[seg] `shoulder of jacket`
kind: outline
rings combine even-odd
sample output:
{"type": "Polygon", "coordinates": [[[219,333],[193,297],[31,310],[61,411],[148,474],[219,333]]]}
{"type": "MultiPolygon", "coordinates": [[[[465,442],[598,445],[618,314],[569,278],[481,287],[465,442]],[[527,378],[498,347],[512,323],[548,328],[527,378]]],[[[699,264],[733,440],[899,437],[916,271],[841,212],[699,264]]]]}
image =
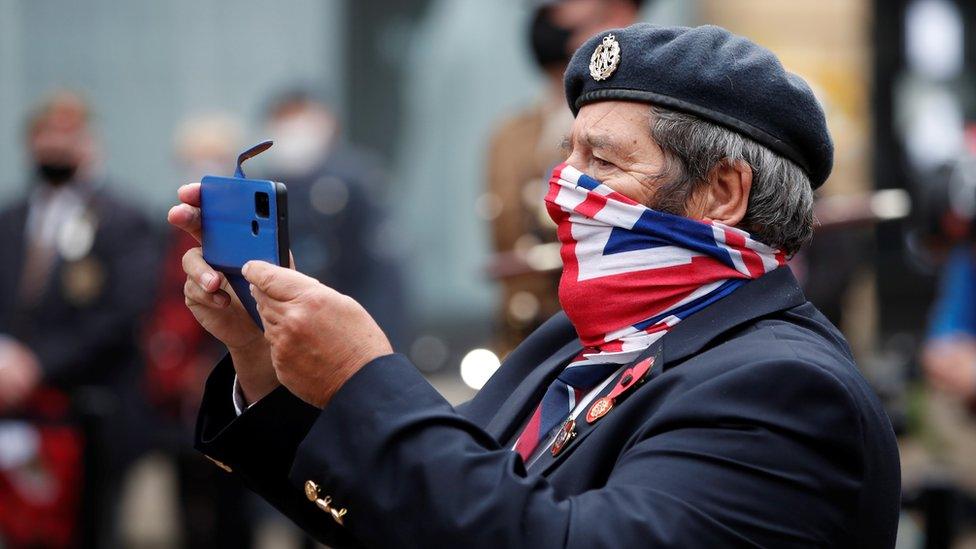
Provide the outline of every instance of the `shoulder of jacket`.
{"type": "Polygon", "coordinates": [[[773,320],[758,323],[715,345],[708,347],[675,367],[690,385],[709,385],[717,388],[729,384],[746,383],[760,391],[764,386],[768,391],[803,393],[817,386],[825,390],[817,395],[831,394],[837,398],[843,398],[858,407],[863,379],[857,367],[843,351],[832,342],[809,330],[786,321],[773,320]]]}

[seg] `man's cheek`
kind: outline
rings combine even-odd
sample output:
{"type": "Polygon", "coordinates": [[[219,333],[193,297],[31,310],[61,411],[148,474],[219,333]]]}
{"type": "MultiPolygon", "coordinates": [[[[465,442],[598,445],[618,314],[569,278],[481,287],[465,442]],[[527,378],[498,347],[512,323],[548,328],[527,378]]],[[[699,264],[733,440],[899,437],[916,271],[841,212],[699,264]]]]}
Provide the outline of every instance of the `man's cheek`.
{"type": "Polygon", "coordinates": [[[638,181],[632,179],[630,175],[626,173],[619,173],[612,177],[598,178],[603,184],[617,192],[627,197],[640,203],[644,203],[646,198],[642,187],[638,181]]]}

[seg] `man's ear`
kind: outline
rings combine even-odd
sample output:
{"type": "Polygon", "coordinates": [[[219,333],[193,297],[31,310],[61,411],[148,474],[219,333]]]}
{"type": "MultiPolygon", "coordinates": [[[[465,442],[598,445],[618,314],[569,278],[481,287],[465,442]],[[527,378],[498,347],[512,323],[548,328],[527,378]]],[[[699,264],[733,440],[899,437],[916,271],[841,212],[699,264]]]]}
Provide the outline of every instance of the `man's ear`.
{"type": "Polygon", "coordinates": [[[730,226],[736,226],[744,219],[748,206],[753,176],[752,167],[744,161],[730,161],[724,160],[710,171],[708,177],[708,183],[702,191],[699,201],[702,220],[718,222],[730,226]]]}

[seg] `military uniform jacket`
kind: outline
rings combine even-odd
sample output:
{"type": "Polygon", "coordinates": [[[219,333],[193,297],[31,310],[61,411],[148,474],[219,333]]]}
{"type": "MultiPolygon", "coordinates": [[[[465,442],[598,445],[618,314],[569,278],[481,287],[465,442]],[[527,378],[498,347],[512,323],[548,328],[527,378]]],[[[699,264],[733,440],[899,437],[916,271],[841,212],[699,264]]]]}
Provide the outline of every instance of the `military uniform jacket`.
{"type": "Polygon", "coordinates": [[[401,354],[372,361],[345,384],[323,410],[314,409],[280,387],[237,417],[232,402],[233,367],[226,358],[209,378],[198,424],[197,445],[323,543],[337,547],[589,548],[594,547],[891,547],[894,543],[900,492],[898,453],[889,420],[855,365],[840,333],[805,299],[788,268],[781,268],[743,286],[730,296],[685,320],[644,353],[655,361],[643,382],[603,417],[590,424],[580,415],[575,436],[556,457],[547,452],[527,470],[511,445],[551,381],[581,348],[567,317],[556,315],[516,349],[473,400],[456,408],[448,404],[401,354]]]}

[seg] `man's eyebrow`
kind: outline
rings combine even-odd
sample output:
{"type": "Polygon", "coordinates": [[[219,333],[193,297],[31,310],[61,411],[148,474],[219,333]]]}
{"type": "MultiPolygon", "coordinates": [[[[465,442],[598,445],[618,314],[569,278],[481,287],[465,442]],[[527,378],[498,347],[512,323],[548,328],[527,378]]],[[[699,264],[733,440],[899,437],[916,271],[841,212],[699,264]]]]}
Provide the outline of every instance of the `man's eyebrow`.
{"type": "Polygon", "coordinates": [[[570,135],[566,134],[560,141],[559,146],[560,151],[564,153],[569,154],[572,150],[572,141],[570,135]]]}
{"type": "MultiPolygon", "coordinates": [[[[591,149],[610,151],[616,154],[621,154],[621,148],[619,143],[608,136],[602,135],[598,135],[586,134],[583,139],[591,149]]],[[[560,150],[568,154],[572,152],[573,146],[573,141],[571,135],[566,135],[561,140],[559,146],[560,150]]]]}
{"type": "Polygon", "coordinates": [[[586,141],[591,148],[597,150],[605,150],[619,155],[621,152],[621,148],[619,143],[606,135],[596,135],[588,134],[584,137],[586,141]]]}

